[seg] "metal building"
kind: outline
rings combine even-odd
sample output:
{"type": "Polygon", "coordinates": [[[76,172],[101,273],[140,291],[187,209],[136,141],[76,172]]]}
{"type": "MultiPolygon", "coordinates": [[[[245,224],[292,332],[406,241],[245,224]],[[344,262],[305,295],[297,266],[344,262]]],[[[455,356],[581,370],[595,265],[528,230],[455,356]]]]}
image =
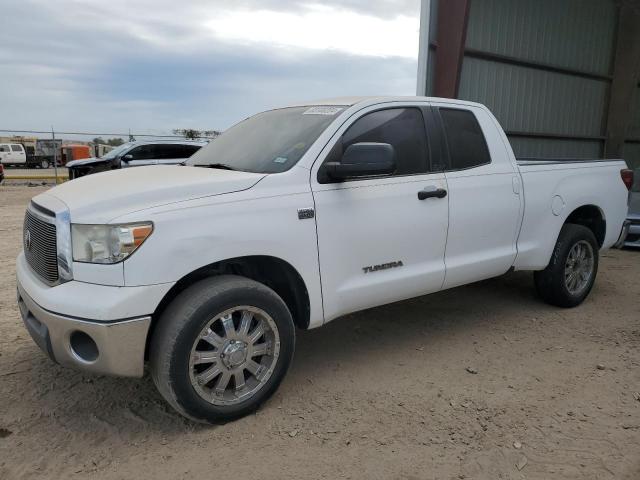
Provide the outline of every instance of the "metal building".
{"type": "MultiPolygon", "coordinates": [[[[640,0],[429,0],[428,58],[425,82],[427,95],[466,99],[484,103],[493,111],[506,130],[517,156],[579,158],[622,157],[638,169],[640,164],[640,0]]],[[[422,47],[426,44],[426,34],[423,27],[422,47]]],[[[417,90],[425,87],[420,82],[417,90]]]]}

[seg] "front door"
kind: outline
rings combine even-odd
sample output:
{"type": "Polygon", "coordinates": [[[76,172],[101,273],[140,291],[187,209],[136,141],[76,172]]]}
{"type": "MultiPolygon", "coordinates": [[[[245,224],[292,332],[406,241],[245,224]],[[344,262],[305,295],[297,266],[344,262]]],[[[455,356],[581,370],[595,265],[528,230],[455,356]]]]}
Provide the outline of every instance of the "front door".
{"type": "Polygon", "coordinates": [[[338,160],[349,145],[362,142],[389,143],[395,148],[397,168],[396,174],[372,178],[356,178],[336,183],[325,177],[322,166],[312,169],[312,188],[315,203],[319,254],[325,321],[347,313],[440,290],[445,276],[444,256],[448,223],[448,202],[446,196],[418,195],[420,191],[447,193],[446,177],[440,172],[432,172],[424,118],[422,104],[413,104],[383,109],[379,107],[367,109],[357,114],[357,119],[347,122],[336,134],[320,158],[326,157],[325,162],[338,160]]]}
{"type": "Polygon", "coordinates": [[[121,167],[124,168],[138,166],[154,165],[157,164],[157,153],[158,148],[152,144],[143,144],[145,145],[140,145],[133,148],[126,153],[121,163],[121,167]]]}
{"type": "Polygon", "coordinates": [[[9,145],[7,144],[0,144],[0,163],[7,164],[11,163],[11,150],[9,145]]]}

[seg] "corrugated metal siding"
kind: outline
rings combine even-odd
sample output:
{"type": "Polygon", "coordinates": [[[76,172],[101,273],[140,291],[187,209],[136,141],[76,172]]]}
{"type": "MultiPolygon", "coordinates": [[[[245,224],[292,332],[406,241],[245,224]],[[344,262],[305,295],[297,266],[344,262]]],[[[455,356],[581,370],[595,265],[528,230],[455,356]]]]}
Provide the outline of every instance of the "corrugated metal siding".
{"type": "Polygon", "coordinates": [[[636,88],[635,97],[633,103],[633,113],[632,120],[627,133],[627,138],[640,139],[640,88],[636,88]]]}
{"type": "MultiPolygon", "coordinates": [[[[510,57],[519,60],[607,76],[611,74],[617,22],[617,9],[614,0],[471,0],[465,48],[510,57]]],[[[610,82],[503,62],[465,56],[462,68],[458,97],[486,104],[493,112],[506,130],[524,132],[571,136],[602,136],[607,109],[610,82]]],[[[602,156],[603,142],[598,140],[547,139],[532,137],[512,137],[510,139],[517,156],[584,158],[595,158],[602,156]]]]}
{"type": "Polygon", "coordinates": [[[547,139],[516,137],[511,137],[510,140],[511,145],[517,158],[529,157],[556,158],[571,158],[590,159],[601,158],[602,154],[602,146],[601,142],[595,141],[582,141],[555,139],[547,139]]]}
{"type": "Polygon", "coordinates": [[[608,82],[578,77],[468,57],[464,59],[458,98],[476,101],[487,105],[493,112],[506,130],[573,135],[599,136],[601,132],[602,120],[605,111],[607,94],[609,87],[608,82]]]}
{"type": "Polygon", "coordinates": [[[612,68],[612,54],[615,38],[615,28],[617,17],[617,11],[614,2],[609,0],[471,0],[470,7],[466,46],[474,49],[567,68],[608,75],[612,68]]]}
{"type": "MultiPolygon", "coordinates": [[[[640,88],[636,88],[635,95],[633,102],[632,120],[627,133],[627,138],[636,140],[640,139],[640,88]]],[[[640,143],[625,143],[623,150],[623,157],[631,168],[640,168],[640,143]]]]}
{"type": "Polygon", "coordinates": [[[625,143],[623,150],[623,158],[627,163],[630,167],[635,169],[640,168],[640,144],[636,143],[625,143]]]}

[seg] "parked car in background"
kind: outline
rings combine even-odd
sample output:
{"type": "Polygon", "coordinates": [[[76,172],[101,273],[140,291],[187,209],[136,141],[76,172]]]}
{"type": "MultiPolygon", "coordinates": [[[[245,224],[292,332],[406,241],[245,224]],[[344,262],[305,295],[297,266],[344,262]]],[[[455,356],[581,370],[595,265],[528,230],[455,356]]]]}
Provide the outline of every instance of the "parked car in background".
{"type": "Polygon", "coordinates": [[[27,162],[27,156],[23,145],[15,143],[4,143],[0,145],[0,163],[4,165],[21,166],[26,166],[27,162]]]}
{"type": "Polygon", "coordinates": [[[628,233],[624,245],[626,247],[640,247],[640,168],[635,170],[634,180],[634,184],[631,191],[629,201],[629,210],[627,219],[630,224],[628,233]]]}
{"type": "Polygon", "coordinates": [[[126,143],[110,151],[100,158],[90,158],[67,163],[70,180],[87,175],[116,169],[132,167],[163,164],[168,165],[173,165],[182,163],[208,142],[204,141],[139,141],[126,143]]]}

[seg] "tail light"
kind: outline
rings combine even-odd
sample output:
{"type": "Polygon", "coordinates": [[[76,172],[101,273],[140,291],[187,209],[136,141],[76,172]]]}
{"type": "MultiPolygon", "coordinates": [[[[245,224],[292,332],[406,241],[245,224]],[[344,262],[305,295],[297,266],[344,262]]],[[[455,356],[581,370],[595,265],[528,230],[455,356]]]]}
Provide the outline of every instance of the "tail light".
{"type": "Polygon", "coordinates": [[[633,170],[629,169],[624,169],[620,171],[621,179],[629,191],[632,187],[634,182],[634,174],[633,170]]]}

